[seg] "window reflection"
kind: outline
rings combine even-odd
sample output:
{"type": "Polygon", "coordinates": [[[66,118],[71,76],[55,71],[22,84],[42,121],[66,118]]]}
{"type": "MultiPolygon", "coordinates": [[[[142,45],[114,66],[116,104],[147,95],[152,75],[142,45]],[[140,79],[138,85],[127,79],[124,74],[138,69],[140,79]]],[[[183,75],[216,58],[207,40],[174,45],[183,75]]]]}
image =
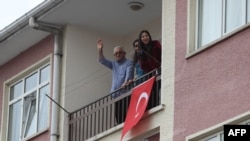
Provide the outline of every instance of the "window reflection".
{"type": "Polygon", "coordinates": [[[44,82],[49,81],[50,74],[49,70],[50,72],[50,66],[46,66],[45,68],[41,69],[40,78],[40,84],[44,82]]]}
{"type": "Polygon", "coordinates": [[[10,88],[10,100],[14,100],[13,99],[18,97],[21,96],[23,87],[23,85],[22,81],[18,83],[10,88]]]}
{"type": "Polygon", "coordinates": [[[49,94],[50,93],[49,90],[49,85],[48,85],[44,86],[44,87],[40,89],[39,96],[39,115],[43,115],[42,116],[38,116],[38,130],[46,128],[48,125],[47,118],[48,120],[48,115],[49,111],[48,110],[49,104],[49,100],[46,96],[45,94],[49,94]]]}
{"type": "Polygon", "coordinates": [[[32,89],[36,87],[37,85],[37,73],[34,73],[34,74],[30,76],[27,78],[26,77],[25,84],[25,92],[27,92],[32,89]]]}
{"type": "Polygon", "coordinates": [[[36,103],[36,91],[34,92],[33,93],[29,95],[24,98],[24,108],[23,112],[24,110],[23,119],[24,137],[26,137],[26,136],[36,132],[36,123],[35,125],[36,121],[35,119],[36,109],[35,111],[36,103]]]}
{"type": "Polygon", "coordinates": [[[19,101],[15,103],[10,106],[9,113],[9,123],[10,123],[9,125],[8,140],[13,141],[19,141],[19,137],[21,122],[21,118],[19,118],[21,114],[21,101],[19,101]]]}

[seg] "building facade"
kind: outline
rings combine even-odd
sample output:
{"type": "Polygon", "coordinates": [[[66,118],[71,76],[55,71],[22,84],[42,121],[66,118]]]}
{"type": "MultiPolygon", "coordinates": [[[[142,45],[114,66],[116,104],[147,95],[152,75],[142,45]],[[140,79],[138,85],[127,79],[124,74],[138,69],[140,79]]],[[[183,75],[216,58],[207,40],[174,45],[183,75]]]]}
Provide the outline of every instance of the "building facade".
{"type": "MultiPolygon", "coordinates": [[[[221,0],[156,0],[157,9],[155,18],[151,21],[136,15],[145,15],[144,10],[150,13],[155,13],[151,9],[154,5],[148,1],[137,0],[144,4],[140,14],[127,12],[130,16],[146,22],[136,26],[136,20],[130,21],[124,25],[118,24],[119,29],[123,28],[123,34],[112,34],[99,28],[94,29],[84,25],[86,21],[82,19],[82,25],[75,22],[71,15],[67,15],[71,10],[79,14],[78,17],[91,15],[83,18],[90,20],[96,19],[100,20],[109,13],[105,9],[91,8],[97,1],[79,1],[74,2],[64,1],[57,1],[49,3],[42,9],[36,8],[37,12],[32,13],[35,19],[28,17],[24,19],[24,26],[16,31],[13,27],[13,35],[3,31],[0,47],[0,87],[1,91],[0,96],[0,141],[81,141],[85,140],[108,141],[119,141],[124,123],[116,125],[112,119],[112,106],[115,101],[109,98],[111,82],[111,71],[99,64],[97,60],[98,56],[96,45],[97,39],[102,39],[104,43],[104,53],[107,58],[113,59],[113,47],[119,44],[124,46],[127,53],[127,58],[132,58],[133,51],[132,42],[137,38],[140,31],[146,28],[151,34],[152,38],[161,42],[162,46],[162,61],[161,72],[157,75],[162,84],[157,88],[160,100],[158,105],[148,110],[138,124],[126,134],[123,140],[134,141],[224,141],[223,134],[223,124],[250,124],[250,91],[248,87],[250,83],[250,57],[249,40],[250,2],[246,0],[237,1],[221,0]],[[135,24],[135,28],[130,33],[125,32],[129,29],[128,23],[135,24]],[[86,10],[94,9],[103,15],[98,15],[92,11],[86,14],[86,10]],[[83,8],[79,7],[75,6],[80,4],[83,8]]],[[[115,23],[103,19],[103,25],[107,24],[116,28],[115,23]]],[[[128,90],[127,97],[132,93],[128,90]]],[[[115,0],[108,1],[116,4],[115,0]]],[[[123,6],[119,6],[120,10],[122,11],[123,6]]],[[[101,4],[106,8],[106,3],[101,4]]],[[[124,3],[119,1],[118,5],[124,3]]]]}

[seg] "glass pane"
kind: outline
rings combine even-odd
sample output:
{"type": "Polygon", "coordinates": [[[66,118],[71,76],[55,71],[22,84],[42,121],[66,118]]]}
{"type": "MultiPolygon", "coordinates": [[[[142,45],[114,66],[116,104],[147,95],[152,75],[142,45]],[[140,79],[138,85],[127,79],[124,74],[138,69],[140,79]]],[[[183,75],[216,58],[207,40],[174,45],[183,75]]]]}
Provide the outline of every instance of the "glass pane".
{"type": "Polygon", "coordinates": [[[46,86],[40,89],[39,98],[39,109],[38,124],[38,130],[40,130],[44,129],[48,127],[48,119],[49,107],[48,109],[49,105],[49,98],[44,94],[48,94],[49,96],[50,92],[49,89],[49,85],[46,86]]]}
{"type": "Polygon", "coordinates": [[[26,137],[35,133],[36,133],[37,130],[36,129],[37,118],[36,117],[36,99],[34,99],[30,102],[29,109],[28,113],[27,118],[28,116],[25,128],[25,136],[23,137],[26,137]]]}
{"type": "Polygon", "coordinates": [[[8,128],[9,126],[8,131],[8,141],[19,141],[20,139],[19,140],[20,136],[21,122],[20,114],[21,116],[21,101],[19,101],[15,103],[10,106],[9,113],[9,123],[8,128]]]}
{"type": "Polygon", "coordinates": [[[247,22],[250,22],[250,0],[247,0],[247,22]]]}
{"type": "Polygon", "coordinates": [[[26,135],[30,135],[28,134],[29,129],[34,129],[32,133],[36,132],[36,125],[32,124],[34,120],[33,118],[35,117],[35,112],[36,91],[35,91],[24,98],[23,109],[23,134],[26,138],[26,135]]]}
{"type": "Polygon", "coordinates": [[[213,136],[215,137],[212,137],[208,139],[204,140],[205,141],[220,141],[218,137],[217,136],[213,136]]]}
{"type": "Polygon", "coordinates": [[[26,92],[36,87],[37,85],[37,73],[34,73],[34,74],[30,76],[27,78],[26,77],[25,84],[25,92],[26,92]]]}
{"type": "Polygon", "coordinates": [[[242,26],[245,22],[245,20],[244,1],[242,0],[226,0],[226,31],[225,31],[226,33],[231,31],[240,26],[241,24],[242,26]]]}
{"type": "Polygon", "coordinates": [[[200,16],[199,17],[199,44],[198,46],[200,47],[204,45],[221,37],[222,33],[222,1],[218,0],[200,0],[199,11],[200,16]]]}
{"type": "Polygon", "coordinates": [[[220,141],[224,141],[224,133],[221,133],[220,136],[220,141]]]}
{"type": "Polygon", "coordinates": [[[10,88],[10,100],[12,100],[16,98],[17,97],[21,96],[22,94],[23,89],[23,85],[22,81],[18,83],[10,88]]]}
{"type": "Polygon", "coordinates": [[[151,136],[145,139],[145,141],[160,141],[160,134],[158,133],[156,134],[151,136]]]}
{"type": "Polygon", "coordinates": [[[50,66],[49,65],[45,67],[46,68],[41,69],[41,73],[40,76],[41,74],[40,79],[40,84],[46,81],[49,81],[50,75],[50,66]]]}

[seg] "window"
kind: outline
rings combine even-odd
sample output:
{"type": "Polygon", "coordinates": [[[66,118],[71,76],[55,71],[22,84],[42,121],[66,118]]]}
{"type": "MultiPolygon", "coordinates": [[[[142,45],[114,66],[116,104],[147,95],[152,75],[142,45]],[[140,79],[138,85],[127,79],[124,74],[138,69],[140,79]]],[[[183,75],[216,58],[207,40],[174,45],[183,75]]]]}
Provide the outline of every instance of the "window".
{"type": "Polygon", "coordinates": [[[219,133],[214,134],[203,139],[199,140],[200,141],[224,141],[224,136],[223,132],[219,132],[219,133]]]}
{"type": "Polygon", "coordinates": [[[158,133],[154,135],[152,135],[140,141],[159,141],[160,139],[159,140],[160,134],[158,133]]]}
{"type": "Polygon", "coordinates": [[[238,28],[243,25],[249,22],[249,9],[249,0],[199,0],[198,5],[198,34],[198,48],[211,42],[238,28]]]}
{"type": "Polygon", "coordinates": [[[189,43],[190,49],[189,54],[207,45],[217,41],[224,38],[238,29],[239,29],[245,25],[250,22],[250,0],[189,0],[189,43]]]}
{"type": "Polygon", "coordinates": [[[9,109],[8,132],[8,140],[15,141],[20,141],[24,138],[28,137],[33,134],[48,128],[49,120],[49,100],[45,94],[50,94],[50,65],[45,65],[26,77],[22,79],[10,86],[9,103],[9,109]]]}
{"type": "Polygon", "coordinates": [[[192,135],[186,137],[186,141],[224,141],[224,136],[223,129],[224,125],[228,124],[237,125],[237,124],[244,125],[249,125],[250,123],[250,110],[249,112],[243,113],[243,114],[228,120],[222,123],[216,125],[212,127],[210,127],[192,135]]]}

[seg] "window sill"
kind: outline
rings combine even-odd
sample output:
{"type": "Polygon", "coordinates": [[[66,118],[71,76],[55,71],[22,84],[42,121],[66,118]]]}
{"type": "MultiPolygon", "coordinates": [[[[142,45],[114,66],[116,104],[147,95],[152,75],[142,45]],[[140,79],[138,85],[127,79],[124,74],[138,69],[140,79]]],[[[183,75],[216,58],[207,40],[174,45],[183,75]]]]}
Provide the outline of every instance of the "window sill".
{"type": "Polygon", "coordinates": [[[223,131],[223,127],[224,125],[233,124],[239,124],[239,123],[250,119],[250,111],[248,111],[244,113],[227,120],[220,123],[211,127],[205,129],[197,132],[186,137],[185,141],[195,141],[200,140],[206,137],[216,133],[221,132],[223,131]]]}
{"type": "Polygon", "coordinates": [[[46,129],[40,131],[36,133],[35,133],[32,135],[21,140],[24,141],[29,141],[42,134],[50,130],[48,129],[50,128],[46,128],[46,129]]]}
{"type": "Polygon", "coordinates": [[[213,47],[215,45],[221,42],[234,35],[245,29],[250,28],[250,23],[246,24],[245,25],[240,27],[235,30],[232,31],[228,33],[222,37],[210,43],[205,45],[198,49],[190,53],[187,53],[186,57],[185,58],[187,59],[192,58],[192,57],[197,55],[206,50],[213,47]]]}

